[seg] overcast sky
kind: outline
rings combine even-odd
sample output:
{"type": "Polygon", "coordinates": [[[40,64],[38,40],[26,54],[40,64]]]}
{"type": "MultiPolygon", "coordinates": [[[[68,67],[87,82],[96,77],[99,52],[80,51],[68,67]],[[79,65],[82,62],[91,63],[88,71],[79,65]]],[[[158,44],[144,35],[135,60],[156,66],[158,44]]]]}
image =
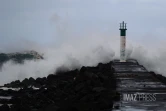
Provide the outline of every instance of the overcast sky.
{"type": "Polygon", "coordinates": [[[153,41],[157,40],[162,41],[166,41],[166,6],[166,0],[0,0],[0,43],[1,48],[13,42],[17,42],[24,41],[26,44],[28,41],[40,44],[50,44],[54,40],[56,44],[60,44],[64,41],[70,39],[75,39],[72,37],[66,35],[74,35],[79,38],[81,34],[94,33],[96,32],[101,33],[110,34],[110,36],[119,36],[119,23],[123,21],[127,22],[127,35],[128,39],[135,41],[141,42],[145,40],[149,40],[153,41]]]}

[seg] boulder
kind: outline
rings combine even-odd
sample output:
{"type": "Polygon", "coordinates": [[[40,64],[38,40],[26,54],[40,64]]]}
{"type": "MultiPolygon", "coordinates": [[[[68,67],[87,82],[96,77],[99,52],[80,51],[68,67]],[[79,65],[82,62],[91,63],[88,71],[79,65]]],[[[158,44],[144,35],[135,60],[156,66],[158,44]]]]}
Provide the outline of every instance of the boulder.
{"type": "Polygon", "coordinates": [[[8,105],[7,104],[3,104],[5,105],[0,106],[0,111],[10,111],[10,109],[8,105]]]}

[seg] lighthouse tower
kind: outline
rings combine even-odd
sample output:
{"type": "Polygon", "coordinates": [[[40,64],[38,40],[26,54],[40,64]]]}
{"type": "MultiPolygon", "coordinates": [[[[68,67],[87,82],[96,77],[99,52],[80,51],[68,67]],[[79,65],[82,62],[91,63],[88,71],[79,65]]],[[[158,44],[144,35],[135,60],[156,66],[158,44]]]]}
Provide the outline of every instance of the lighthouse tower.
{"type": "Polygon", "coordinates": [[[124,23],[124,20],[121,24],[120,22],[120,30],[119,28],[120,32],[120,37],[121,35],[120,40],[120,62],[126,62],[126,56],[125,52],[126,46],[126,29],[127,31],[126,27],[126,23],[124,23]]]}

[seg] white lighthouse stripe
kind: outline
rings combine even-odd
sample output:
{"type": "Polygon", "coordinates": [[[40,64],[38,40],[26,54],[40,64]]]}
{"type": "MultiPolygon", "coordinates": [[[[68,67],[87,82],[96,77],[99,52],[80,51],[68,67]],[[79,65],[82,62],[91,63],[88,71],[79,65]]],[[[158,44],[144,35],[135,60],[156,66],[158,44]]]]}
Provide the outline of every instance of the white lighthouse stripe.
{"type": "Polygon", "coordinates": [[[125,50],[126,44],[126,37],[125,36],[121,36],[120,39],[120,62],[126,62],[125,50]]]}

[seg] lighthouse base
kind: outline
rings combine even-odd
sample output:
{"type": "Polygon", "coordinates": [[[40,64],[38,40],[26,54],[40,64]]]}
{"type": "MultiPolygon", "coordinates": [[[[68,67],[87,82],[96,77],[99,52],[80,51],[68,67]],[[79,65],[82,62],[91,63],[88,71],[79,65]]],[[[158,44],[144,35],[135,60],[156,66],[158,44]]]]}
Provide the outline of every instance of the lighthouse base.
{"type": "Polygon", "coordinates": [[[120,60],[120,62],[126,62],[126,60],[120,60]]]}

